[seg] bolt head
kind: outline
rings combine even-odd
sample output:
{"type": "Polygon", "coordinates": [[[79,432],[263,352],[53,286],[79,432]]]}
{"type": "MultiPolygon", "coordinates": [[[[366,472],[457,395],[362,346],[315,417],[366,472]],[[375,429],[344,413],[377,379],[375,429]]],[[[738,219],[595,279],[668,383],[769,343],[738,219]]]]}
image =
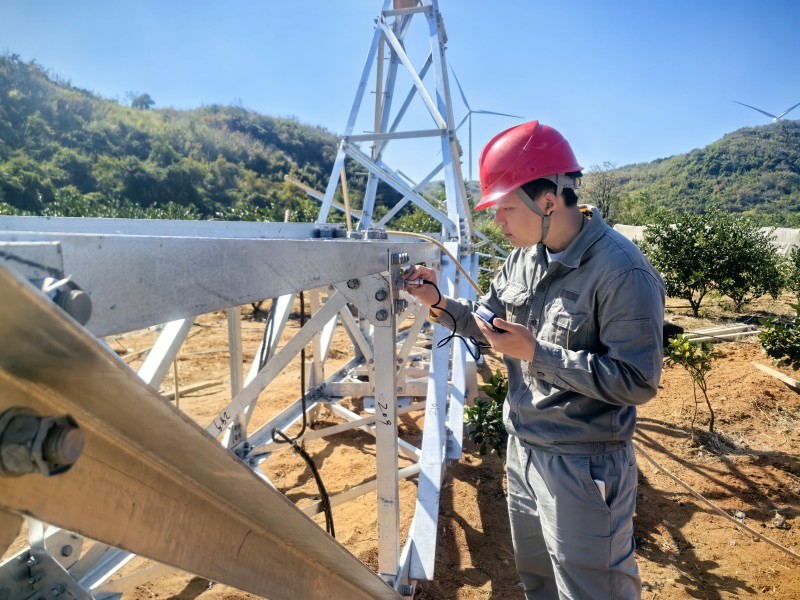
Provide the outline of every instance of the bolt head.
{"type": "Polygon", "coordinates": [[[384,289],[379,289],[375,294],[375,299],[378,301],[385,301],[388,296],[388,291],[384,289]]]}
{"type": "Polygon", "coordinates": [[[384,309],[378,310],[375,316],[376,320],[381,322],[384,321],[388,319],[388,313],[389,312],[384,309]]]}

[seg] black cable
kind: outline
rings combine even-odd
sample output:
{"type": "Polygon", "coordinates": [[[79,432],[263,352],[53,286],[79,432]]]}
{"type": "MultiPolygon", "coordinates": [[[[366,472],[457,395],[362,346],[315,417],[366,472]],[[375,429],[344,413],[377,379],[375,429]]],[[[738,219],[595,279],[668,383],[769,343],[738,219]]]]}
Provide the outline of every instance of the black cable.
{"type": "Polygon", "coordinates": [[[259,358],[259,371],[263,368],[272,352],[271,343],[274,328],[275,312],[277,299],[273,299],[267,316],[266,321],[259,358]]]}
{"type": "Polygon", "coordinates": [[[335,534],[331,503],[318,470],[311,456],[305,451],[304,447],[277,429],[273,429],[272,434],[274,441],[281,443],[287,443],[291,444],[293,450],[303,458],[311,471],[320,492],[321,503],[325,516],[326,526],[326,530],[331,536],[335,538],[335,534]],[[282,440],[275,439],[275,435],[281,436],[282,440]]]}
{"type": "Polygon", "coordinates": [[[491,348],[491,345],[479,341],[472,336],[466,338],[456,333],[457,326],[457,322],[453,314],[448,311],[445,307],[438,304],[442,301],[443,297],[437,285],[431,281],[423,280],[423,284],[432,285],[437,292],[438,298],[432,307],[440,310],[449,316],[453,324],[452,333],[444,338],[437,344],[437,348],[441,347],[451,342],[454,338],[462,341],[470,355],[477,361],[482,356],[482,349],[491,348]],[[470,343],[474,346],[474,351],[470,344],[470,343]]]}
{"type": "MultiPolygon", "coordinates": [[[[302,445],[297,444],[297,440],[303,436],[307,428],[307,404],[305,384],[305,347],[302,347],[300,355],[301,361],[300,374],[301,398],[302,426],[300,431],[295,437],[291,438],[275,427],[271,432],[271,436],[274,443],[289,443],[294,451],[302,457],[311,471],[319,490],[322,507],[325,514],[326,530],[331,536],[335,537],[334,525],[330,500],[318,470],[311,456],[307,453],[302,445]]],[[[305,309],[304,292],[300,292],[300,329],[305,325],[305,309]]]]}

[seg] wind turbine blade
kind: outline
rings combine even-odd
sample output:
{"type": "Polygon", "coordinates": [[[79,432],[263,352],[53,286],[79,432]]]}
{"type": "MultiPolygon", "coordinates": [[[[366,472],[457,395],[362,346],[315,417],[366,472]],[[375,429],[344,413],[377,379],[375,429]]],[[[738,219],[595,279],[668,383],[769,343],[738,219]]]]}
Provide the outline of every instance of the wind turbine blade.
{"type": "Polygon", "coordinates": [[[785,111],[779,115],[778,116],[777,118],[779,119],[786,115],[787,114],[795,108],[799,106],[800,106],[800,103],[798,103],[796,104],[785,111]]]}
{"type": "Polygon", "coordinates": [[[457,131],[466,121],[469,117],[470,113],[469,111],[459,123],[455,129],[457,131]]]}
{"type": "Polygon", "coordinates": [[[757,108],[737,101],[732,101],[743,106],[750,108],[759,112],[771,118],[775,119],[779,118],[779,117],[757,108]]]}
{"type": "Polygon", "coordinates": [[[463,90],[451,64],[451,71],[453,75],[464,104],[468,110],[471,110],[463,90]]]}
{"type": "Polygon", "coordinates": [[[497,112],[484,110],[476,110],[471,112],[478,114],[484,114],[501,116],[505,116],[515,118],[521,119],[524,118],[520,116],[497,112]]]}

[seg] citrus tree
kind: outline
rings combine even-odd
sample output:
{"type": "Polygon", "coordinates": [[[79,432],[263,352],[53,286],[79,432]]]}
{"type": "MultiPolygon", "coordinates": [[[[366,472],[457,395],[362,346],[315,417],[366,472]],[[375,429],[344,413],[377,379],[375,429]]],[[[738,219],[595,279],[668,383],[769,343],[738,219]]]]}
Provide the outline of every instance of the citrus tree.
{"type": "Polygon", "coordinates": [[[699,404],[696,389],[700,389],[710,414],[709,433],[714,433],[715,414],[708,395],[708,386],[706,377],[712,366],[712,362],[718,355],[711,344],[705,343],[694,343],[684,334],[680,334],[669,339],[665,352],[668,365],[678,365],[684,368],[692,378],[693,386],[694,411],[691,424],[691,430],[692,440],[694,440],[695,428],[699,404]]]}

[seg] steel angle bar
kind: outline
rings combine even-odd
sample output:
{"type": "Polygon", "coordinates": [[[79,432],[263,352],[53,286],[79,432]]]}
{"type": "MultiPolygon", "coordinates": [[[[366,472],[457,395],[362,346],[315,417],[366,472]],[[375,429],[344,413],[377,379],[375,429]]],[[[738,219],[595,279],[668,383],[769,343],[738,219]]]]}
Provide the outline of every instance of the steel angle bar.
{"type": "Polygon", "coordinates": [[[169,322],[165,326],[138,372],[139,377],[155,389],[159,389],[165,376],[179,352],[194,323],[195,319],[192,317],[169,322]]]}
{"type": "MultiPolygon", "coordinates": [[[[412,85],[397,113],[394,120],[391,125],[389,131],[395,131],[410,105],[411,102],[417,92],[417,87],[412,85]]],[[[417,76],[418,80],[423,80],[426,75],[428,70],[432,64],[432,56],[429,54],[424,63],[417,76]]]]}
{"type": "Polygon", "coordinates": [[[327,222],[334,196],[336,192],[346,156],[343,148],[344,140],[340,140],[331,176],[328,182],[316,222],[321,223],[327,222]]]}
{"type": "MultiPolygon", "coordinates": [[[[63,252],[63,269],[72,275],[73,281],[92,297],[93,311],[86,328],[99,336],[134,330],[184,317],[210,312],[316,287],[385,270],[385,247],[389,242],[381,240],[364,241],[343,239],[315,240],[275,239],[228,239],[16,232],[0,232],[0,240],[60,241],[63,252]]],[[[393,250],[415,257],[433,253],[433,247],[422,243],[392,242],[393,250]]]]}
{"type": "Polygon", "coordinates": [[[373,162],[355,146],[350,144],[346,144],[346,148],[348,155],[369,171],[384,180],[406,196],[418,206],[437,220],[441,222],[444,228],[453,235],[457,232],[457,228],[450,218],[429,203],[417,192],[403,182],[401,178],[395,175],[386,165],[379,161],[373,162]]]}
{"type": "Polygon", "coordinates": [[[367,362],[373,360],[372,349],[355,320],[348,306],[344,306],[339,312],[341,322],[346,332],[355,346],[367,362]]]}
{"type": "MultiPolygon", "coordinates": [[[[300,188],[313,198],[321,202],[324,201],[324,194],[318,191],[295,178],[285,174],[284,180],[300,188]]],[[[345,206],[337,201],[333,200],[331,206],[342,212],[346,212],[347,210],[345,206]]],[[[361,211],[350,208],[349,213],[359,219],[361,215],[361,211]]]]}
{"type": "Polygon", "coordinates": [[[471,211],[467,201],[466,192],[460,165],[458,141],[455,134],[453,113],[449,90],[447,67],[444,50],[445,46],[444,34],[437,0],[430,0],[433,14],[425,14],[429,27],[430,47],[433,58],[433,67],[436,86],[437,109],[446,117],[446,127],[453,133],[449,138],[441,138],[442,157],[445,164],[444,170],[446,194],[448,205],[448,217],[461,226],[460,235],[471,240],[473,229],[471,211]]]}
{"type": "MultiPolygon", "coordinates": [[[[299,438],[298,441],[308,441],[323,438],[364,426],[373,424],[376,419],[374,414],[369,416],[360,418],[354,421],[350,421],[336,425],[309,431],[299,438]]],[[[425,401],[421,402],[416,402],[397,409],[397,415],[400,415],[421,410],[425,408],[425,401]]]]}
{"type": "MultiPolygon", "coordinates": [[[[417,502],[415,512],[415,534],[410,565],[411,578],[429,580],[433,578],[434,569],[440,494],[443,475],[447,437],[445,429],[446,422],[449,367],[451,345],[440,346],[440,342],[449,334],[448,330],[437,323],[434,328],[431,363],[428,384],[427,405],[423,430],[422,453],[420,460],[422,467],[419,480],[417,502]]],[[[444,256],[442,260],[441,285],[443,295],[453,296],[455,291],[454,282],[456,274],[456,267],[452,260],[444,256]]]]}
{"type": "Polygon", "coordinates": [[[0,268],[0,295],[5,303],[0,315],[0,338],[14,343],[0,345],[0,408],[25,407],[45,416],[68,414],[76,419],[86,446],[71,471],[55,476],[0,477],[0,509],[24,513],[98,540],[199,575],[270,599],[395,598],[399,595],[280,494],[265,483],[187,417],[163,400],[121,361],[36,292],[33,287],[6,270],[0,268]]]}
{"type": "Polygon", "coordinates": [[[232,398],[239,393],[243,386],[244,376],[243,371],[241,317],[241,307],[237,307],[228,308],[227,314],[229,353],[229,366],[231,382],[230,385],[232,398]]]}
{"type": "Polygon", "coordinates": [[[351,110],[344,132],[345,136],[351,135],[361,106],[368,82],[369,76],[383,35],[381,27],[376,27],[364,67],[351,110]]]}
{"type": "MultiPolygon", "coordinates": [[[[369,381],[341,381],[326,384],[325,389],[325,395],[333,401],[348,397],[370,397],[374,396],[374,385],[369,381]]],[[[398,396],[424,397],[427,392],[427,379],[421,380],[406,379],[405,381],[398,380],[397,390],[398,396]]]]}
{"type": "MultiPolygon", "coordinates": [[[[404,440],[398,438],[398,447],[397,454],[417,463],[420,457],[420,450],[404,440]]],[[[329,403],[327,407],[331,412],[338,416],[347,420],[359,420],[361,416],[335,403],[329,403]]],[[[374,436],[376,436],[375,425],[367,425],[361,426],[358,428],[374,436]]]]}
{"type": "Polygon", "coordinates": [[[272,323],[265,323],[265,326],[270,328],[266,335],[266,340],[262,337],[245,381],[243,385],[248,385],[256,376],[262,365],[260,363],[263,352],[264,354],[264,360],[270,360],[274,354],[278,343],[280,340],[288,320],[295,297],[294,293],[286,294],[274,299],[270,309],[269,318],[272,323]],[[267,350],[263,349],[266,342],[267,350]]]}
{"type": "MultiPolygon", "coordinates": [[[[363,484],[356,486],[338,494],[330,497],[331,506],[334,507],[345,503],[374,491],[377,489],[377,479],[373,479],[363,484]]],[[[397,470],[397,480],[413,477],[418,474],[420,469],[419,464],[414,464],[397,470]]],[[[307,515],[314,515],[319,513],[323,510],[321,501],[300,508],[307,515]]]]}
{"type": "Polygon", "coordinates": [[[385,321],[375,323],[374,338],[375,372],[375,413],[377,417],[375,427],[376,440],[377,498],[378,573],[392,585],[398,572],[400,553],[400,516],[398,474],[398,440],[395,351],[396,337],[394,311],[390,311],[390,318],[385,321]]]}
{"type": "MultiPolygon", "coordinates": [[[[457,343],[453,348],[451,382],[447,418],[448,440],[446,446],[446,459],[451,460],[457,460],[461,458],[463,445],[464,406],[470,393],[474,392],[474,386],[470,385],[468,374],[475,371],[469,366],[470,362],[474,367],[474,358],[466,349],[465,344],[457,343]]],[[[463,275],[459,273],[456,297],[471,300],[476,300],[476,292],[463,275]]],[[[473,253],[462,258],[462,262],[473,279],[477,279],[478,257],[473,253]]],[[[458,251],[457,244],[447,243],[445,245],[455,256],[458,251]]]]}
{"type": "Polygon", "coordinates": [[[419,77],[416,70],[410,60],[400,42],[386,20],[381,16],[378,20],[378,25],[383,31],[384,35],[394,51],[407,70],[421,98],[428,109],[431,116],[439,129],[447,129],[447,124],[440,111],[423,82],[419,77]]]}
{"type": "Polygon", "coordinates": [[[396,132],[376,132],[347,136],[346,140],[351,143],[355,143],[367,141],[381,141],[388,140],[411,139],[442,136],[448,134],[447,129],[430,129],[428,130],[417,130],[396,132]]]}
{"type": "MultiPolygon", "coordinates": [[[[398,201],[376,225],[378,227],[382,227],[392,219],[411,200],[408,196],[404,196],[400,201],[398,201]]],[[[425,186],[438,172],[442,170],[444,163],[440,162],[423,180],[412,188],[415,191],[419,191],[420,188],[425,186]]]]}
{"type": "Polygon", "coordinates": [[[412,350],[417,342],[417,339],[428,318],[428,312],[427,308],[415,301],[417,312],[412,326],[407,330],[405,339],[397,357],[405,363],[410,355],[412,350]]]}
{"type": "MultiPolygon", "coordinates": [[[[260,341],[243,386],[249,385],[257,375],[261,367],[262,355],[265,361],[269,361],[272,357],[284,331],[291,309],[296,294],[291,293],[275,298],[271,307],[269,317],[271,324],[264,324],[270,328],[265,337],[260,341]]],[[[246,431],[258,398],[257,395],[250,403],[237,417],[242,429],[246,431]]]]}
{"type": "Polygon", "coordinates": [[[205,238],[212,239],[224,238],[245,239],[306,239],[313,238],[317,227],[312,223],[205,221],[177,220],[88,218],[66,217],[0,216],[0,232],[66,233],[79,234],[131,235],[140,236],[205,238]]]}
{"type": "Polygon", "coordinates": [[[247,406],[254,402],[266,387],[289,363],[326,323],[333,318],[346,301],[344,296],[340,294],[334,294],[328,300],[306,323],[303,327],[258,373],[243,389],[217,416],[206,428],[207,432],[215,437],[224,431],[229,422],[244,411],[247,406]]]}
{"type": "MultiPolygon", "coordinates": [[[[248,438],[253,446],[252,453],[257,454],[264,451],[269,451],[274,443],[271,435],[272,429],[286,430],[302,418],[302,398],[299,398],[278,414],[274,416],[266,423],[257,428],[248,438]]],[[[357,359],[354,358],[340,368],[324,382],[307,392],[307,399],[310,398],[310,405],[307,401],[307,409],[318,405],[324,401],[321,392],[336,379],[341,377],[350,369],[357,364],[357,359]]]]}

